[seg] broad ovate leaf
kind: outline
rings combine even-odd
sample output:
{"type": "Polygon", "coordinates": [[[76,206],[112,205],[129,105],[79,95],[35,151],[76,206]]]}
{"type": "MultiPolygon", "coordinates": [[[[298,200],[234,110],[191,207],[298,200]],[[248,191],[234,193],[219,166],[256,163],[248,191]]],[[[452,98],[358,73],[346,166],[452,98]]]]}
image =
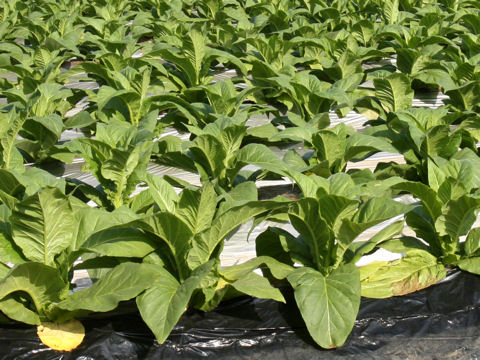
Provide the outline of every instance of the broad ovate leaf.
{"type": "MultiPolygon", "coordinates": [[[[57,270],[44,264],[35,262],[30,262],[16,265],[0,283],[0,299],[3,299],[9,295],[18,292],[27,293],[33,301],[36,311],[39,315],[43,315],[44,311],[49,304],[59,301],[62,294],[65,289],[65,285],[57,270]]],[[[8,317],[10,311],[16,311],[14,307],[5,312],[8,317]]],[[[35,320],[35,325],[40,318],[32,317],[31,321],[35,320]]]]}
{"type": "Polygon", "coordinates": [[[207,276],[214,262],[208,262],[195,270],[190,277],[180,284],[173,276],[168,273],[152,282],[150,288],[137,298],[137,305],[143,319],[155,335],[159,343],[163,343],[170,333],[187,307],[194,290],[198,287],[203,278],[207,276]]]}
{"type": "Polygon", "coordinates": [[[73,311],[78,309],[100,312],[105,312],[115,309],[120,301],[124,301],[134,298],[150,286],[157,280],[171,275],[161,267],[151,264],[127,263],[122,263],[111,270],[103,277],[88,288],[72,294],[56,305],[61,309],[73,311]]]}
{"type": "Polygon", "coordinates": [[[50,265],[54,265],[54,257],[62,251],[70,246],[73,240],[72,235],[76,226],[72,209],[67,197],[61,193],[59,189],[55,188],[45,188],[35,194],[29,197],[17,204],[12,213],[11,219],[13,240],[22,250],[25,256],[30,260],[50,265]]]}
{"type": "Polygon", "coordinates": [[[466,196],[463,196],[458,199],[451,200],[444,206],[442,215],[435,221],[435,226],[441,236],[447,235],[451,238],[452,242],[457,242],[460,236],[466,235],[476,220],[476,214],[480,206],[480,200],[466,196]]]}
{"type": "Polygon", "coordinates": [[[410,108],[412,104],[414,93],[411,87],[409,78],[404,74],[398,73],[394,73],[385,78],[380,78],[374,79],[375,93],[376,97],[380,100],[382,104],[389,112],[402,110],[410,108]]]}
{"type": "Polygon", "coordinates": [[[360,303],[360,279],[358,269],[352,264],[341,266],[326,276],[311,268],[300,268],[292,272],[287,278],[293,287],[296,302],[312,338],[323,348],[335,348],[344,344],[354,325],[360,303]]]}
{"type": "Polygon", "coordinates": [[[257,216],[272,210],[278,209],[285,206],[284,203],[273,201],[252,201],[237,207],[232,208],[225,212],[221,215],[214,219],[210,228],[202,233],[197,235],[192,243],[192,247],[188,255],[188,266],[193,269],[209,260],[214,251],[217,247],[235,228],[244,223],[257,216]]]}
{"type": "Polygon", "coordinates": [[[464,247],[466,255],[470,256],[476,254],[480,248],[480,228],[475,228],[471,230],[470,231],[465,242],[465,247],[464,247]]]}
{"type": "Polygon", "coordinates": [[[146,174],[146,181],[149,187],[148,191],[149,191],[153,198],[153,199],[160,209],[162,211],[166,211],[173,212],[175,208],[175,205],[178,199],[178,195],[170,184],[166,180],[161,177],[150,174],[146,174]]]}
{"type": "Polygon", "coordinates": [[[216,211],[217,201],[217,195],[213,186],[211,183],[206,183],[202,188],[197,190],[189,189],[184,189],[181,194],[180,198],[177,205],[177,213],[189,226],[192,232],[196,234],[206,230],[210,227],[216,211]]]}
{"type": "Polygon", "coordinates": [[[29,309],[18,299],[16,298],[15,294],[11,294],[0,301],[0,312],[4,314],[13,320],[21,322],[26,324],[35,325],[39,324],[41,321],[39,316],[36,312],[29,309]]]}

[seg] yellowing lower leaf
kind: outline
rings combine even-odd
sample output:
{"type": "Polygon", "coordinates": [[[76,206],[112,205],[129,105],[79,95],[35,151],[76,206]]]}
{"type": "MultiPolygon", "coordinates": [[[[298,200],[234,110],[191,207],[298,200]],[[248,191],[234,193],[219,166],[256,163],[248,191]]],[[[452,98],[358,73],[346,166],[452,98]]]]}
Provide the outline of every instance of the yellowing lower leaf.
{"type": "Polygon", "coordinates": [[[373,298],[385,298],[403,295],[417,291],[433,285],[446,276],[446,272],[444,266],[438,263],[437,258],[425,251],[421,250],[416,250],[408,253],[402,258],[385,264],[379,262],[368,265],[364,269],[360,268],[361,276],[362,296],[373,298]]]}
{"type": "Polygon", "coordinates": [[[63,323],[45,322],[37,327],[37,334],[42,342],[44,344],[52,349],[62,351],[71,351],[81,344],[85,335],[85,329],[82,324],[82,323],[77,320],[73,319],[63,323]]]}

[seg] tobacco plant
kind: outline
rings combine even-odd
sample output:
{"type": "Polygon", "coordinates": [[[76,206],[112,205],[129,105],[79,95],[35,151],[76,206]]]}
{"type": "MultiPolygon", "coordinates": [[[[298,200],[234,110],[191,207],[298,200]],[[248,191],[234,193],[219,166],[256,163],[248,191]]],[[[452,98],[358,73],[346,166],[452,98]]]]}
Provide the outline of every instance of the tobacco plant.
{"type": "Polygon", "coordinates": [[[294,268],[286,278],[294,291],[295,300],[311,336],[323,348],[333,348],[343,345],[353,327],[360,304],[361,289],[359,272],[355,264],[363,255],[372,251],[376,244],[386,241],[400,233],[404,226],[402,220],[394,222],[366,241],[354,241],[362,232],[371,227],[408,211],[411,207],[384,197],[371,197],[361,202],[354,191],[348,195],[346,184],[354,185],[347,174],[336,174],[318,188],[316,197],[309,197],[290,203],[287,211],[289,220],[299,235],[293,234],[279,228],[269,228],[256,239],[257,256],[269,256],[294,268]]]}

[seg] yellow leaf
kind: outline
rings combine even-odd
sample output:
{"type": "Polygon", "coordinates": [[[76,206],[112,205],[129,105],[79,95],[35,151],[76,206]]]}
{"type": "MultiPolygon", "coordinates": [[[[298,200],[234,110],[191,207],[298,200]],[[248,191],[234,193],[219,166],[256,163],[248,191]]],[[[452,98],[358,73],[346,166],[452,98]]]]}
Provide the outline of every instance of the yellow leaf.
{"type": "Polygon", "coordinates": [[[62,323],[45,322],[37,327],[37,334],[42,342],[44,344],[52,349],[62,351],[71,351],[81,344],[85,335],[85,329],[82,324],[82,323],[74,319],[69,320],[69,321],[62,323]]]}

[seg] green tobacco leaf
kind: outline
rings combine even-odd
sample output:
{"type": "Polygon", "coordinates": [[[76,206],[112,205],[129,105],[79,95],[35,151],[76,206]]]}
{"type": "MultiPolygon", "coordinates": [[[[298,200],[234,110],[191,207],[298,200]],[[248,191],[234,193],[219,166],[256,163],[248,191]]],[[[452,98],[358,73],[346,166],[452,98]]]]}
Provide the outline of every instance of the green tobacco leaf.
{"type": "Polygon", "coordinates": [[[177,205],[177,213],[189,226],[193,234],[197,234],[208,229],[211,225],[213,219],[215,215],[217,203],[217,195],[212,184],[207,182],[200,190],[187,189],[183,190],[177,205]]]}
{"type": "Polygon", "coordinates": [[[273,227],[270,227],[255,239],[257,258],[261,258],[264,256],[271,257],[284,264],[293,265],[295,262],[306,266],[315,266],[312,261],[311,251],[306,243],[300,239],[295,237],[288,232],[282,229],[273,227]]]}
{"type": "Polygon", "coordinates": [[[327,225],[320,216],[318,201],[310,198],[305,198],[291,204],[288,214],[291,222],[294,227],[300,234],[303,240],[308,246],[310,250],[310,258],[312,258],[315,263],[318,270],[320,270],[329,265],[329,257],[333,239],[327,225]]]}
{"type": "Polygon", "coordinates": [[[336,232],[337,238],[342,246],[349,246],[352,241],[364,231],[371,227],[396,216],[404,214],[411,210],[413,206],[404,204],[387,198],[371,198],[361,205],[358,210],[351,219],[344,219],[336,232]]]}
{"type": "Polygon", "coordinates": [[[480,200],[464,196],[463,196],[458,199],[449,201],[444,207],[443,214],[435,221],[435,227],[441,236],[446,235],[450,236],[453,242],[457,242],[460,236],[466,235],[476,220],[476,212],[480,207],[480,200]]]}
{"type": "Polygon", "coordinates": [[[369,272],[368,276],[362,275],[362,296],[374,298],[385,298],[403,295],[417,291],[435,284],[446,276],[446,271],[444,266],[438,263],[438,259],[426,251],[420,250],[412,250],[406,254],[403,258],[381,265],[377,263],[360,268],[360,273],[369,272]],[[374,272],[370,267],[375,267],[374,272]]]}
{"type": "Polygon", "coordinates": [[[272,210],[280,208],[286,205],[275,201],[253,201],[230,209],[215,219],[209,229],[195,237],[192,243],[192,248],[188,255],[188,264],[191,269],[195,268],[209,260],[216,247],[236,228],[240,225],[257,216],[272,210]]]}
{"type": "Polygon", "coordinates": [[[411,108],[412,104],[414,92],[411,88],[410,81],[405,74],[398,73],[394,73],[385,78],[378,78],[374,79],[375,93],[376,97],[380,100],[383,106],[390,112],[411,108]]]}
{"type": "Polygon", "coordinates": [[[202,166],[203,170],[211,177],[218,177],[225,168],[225,160],[227,155],[223,146],[220,140],[213,136],[208,134],[204,134],[196,138],[189,149],[193,156],[195,161],[202,166]]]}
{"type": "Polygon", "coordinates": [[[5,278],[0,283],[0,299],[4,299],[7,296],[16,292],[23,292],[28,294],[32,300],[38,313],[42,314],[44,309],[51,303],[59,301],[62,294],[65,289],[65,285],[57,270],[41,263],[31,262],[15,266],[5,278]]]}
{"type": "Polygon", "coordinates": [[[412,206],[404,204],[394,200],[382,198],[373,198],[368,200],[360,207],[358,211],[353,218],[353,221],[360,224],[364,224],[377,223],[405,213],[413,208],[412,206]]]}
{"type": "Polygon", "coordinates": [[[349,247],[350,252],[354,256],[350,259],[346,258],[347,262],[357,263],[363,255],[367,254],[376,248],[378,244],[380,244],[386,241],[391,239],[395,236],[401,233],[404,228],[404,221],[402,220],[393,223],[381,230],[371,238],[367,241],[360,241],[352,242],[349,247]]]}
{"type": "Polygon", "coordinates": [[[237,156],[237,162],[243,164],[249,164],[258,166],[263,169],[276,173],[283,175],[288,170],[285,163],[271,150],[266,146],[262,144],[248,144],[242,148],[239,152],[237,156]]]}
{"type": "Polygon", "coordinates": [[[399,0],[386,0],[383,5],[384,7],[384,14],[388,24],[395,24],[398,22],[399,12],[399,0]]]}
{"type": "Polygon", "coordinates": [[[393,239],[385,242],[380,245],[380,247],[388,251],[395,253],[406,253],[411,251],[417,249],[423,250],[429,252],[430,248],[421,240],[414,237],[410,237],[404,236],[397,239],[393,239]]]}
{"type": "Polygon", "coordinates": [[[140,147],[136,147],[132,150],[128,151],[123,151],[116,149],[113,150],[112,157],[103,163],[101,167],[101,173],[103,177],[114,182],[115,186],[114,194],[112,196],[112,200],[115,207],[117,208],[123,204],[124,191],[126,191],[128,183],[128,179],[138,165],[140,158],[140,147]]]}
{"type": "Polygon", "coordinates": [[[144,233],[137,229],[129,228],[116,228],[112,229],[108,229],[97,232],[89,237],[87,241],[83,243],[82,250],[93,252],[99,255],[114,257],[135,257],[142,258],[154,251],[156,247],[152,239],[144,233]]]}
{"type": "Polygon", "coordinates": [[[88,288],[69,295],[66,299],[56,305],[61,309],[73,311],[78,309],[100,312],[105,312],[115,309],[120,301],[132,299],[148,288],[156,281],[170,275],[166,270],[161,267],[150,264],[124,263],[117,266],[110,271],[103,277],[88,288]]]}
{"type": "Polygon", "coordinates": [[[68,129],[77,128],[84,128],[93,124],[97,121],[93,118],[91,116],[87,111],[82,111],[64,121],[64,127],[68,129]]]}
{"type": "Polygon", "coordinates": [[[312,338],[323,348],[334,348],[342,346],[353,328],[360,304],[360,279],[358,270],[354,264],[348,264],[340,267],[332,271],[329,275],[325,276],[311,268],[300,268],[291,273],[287,278],[294,288],[296,302],[312,338]]]}
{"type": "Polygon", "coordinates": [[[8,263],[17,264],[25,262],[25,260],[20,249],[14,244],[10,237],[8,237],[4,234],[0,232],[0,263],[8,263]]]}
{"type": "Polygon", "coordinates": [[[8,170],[0,169],[0,201],[6,205],[7,205],[9,209],[13,209],[18,200],[17,198],[22,198],[25,191],[25,186],[23,185],[15,172],[8,170]]]}
{"type": "Polygon", "coordinates": [[[190,251],[193,234],[188,225],[179,217],[173,214],[164,212],[165,213],[160,212],[144,218],[128,225],[140,228],[153,234],[162,239],[165,244],[167,245],[175,259],[177,270],[182,278],[186,270],[185,267],[185,260],[186,260],[189,249],[190,251]]]}
{"type": "Polygon", "coordinates": [[[24,323],[32,325],[39,325],[41,322],[39,315],[29,309],[21,302],[16,299],[11,294],[0,301],[0,311],[11,319],[24,323]]]}
{"type": "Polygon", "coordinates": [[[471,258],[463,259],[458,262],[457,265],[459,268],[465,271],[475,274],[480,275],[480,257],[473,257],[471,258]]]}
{"type": "Polygon", "coordinates": [[[75,222],[73,212],[68,199],[56,188],[45,188],[36,194],[18,203],[12,213],[11,219],[13,240],[22,250],[24,254],[28,259],[50,265],[54,265],[54,257],[72,244],[72,236],[75,226],[75,222]]]}
{"type": "Polygon", "coordinates": [[[17,140],[17,137],[24,124],[26,119],[24,115],[17,113],[14,108],[6,115],[7,119],[0,117],[0,120],[8,124],[4,133],[1,132],[1,126],[0,129],[0,137],[1,153],[0,166],[1,168],[23,170],[23,158],[20,152],[16,149],[15,144],[17,140]]]}
{"type": "Polygon", "coordinates": [[[92,208],[88,206],[80,209],[75,209],[74,213],[76,222],[75,231],[73,231],[73,241],[71,247],[72,251],[78,250],[91,235],[97,232],[116,226],[128,223],[137,219],[137,215],[133,213],[129,208],[122,207],[111,212],[96,208],[92,208]]]}
{"type": "Polygon", "coordinates": [[[382,151],[392,153],[396,153],[399,151],[391,145],[391,143],[386,140],[379,137],[371,136],[357,133],[350,136],[347,140],[347,149],[344,156],[346,160],[351,160],[356,156],[363,153],[368,153],[372,151],[382,151]]]}
{"type": "Polygon", "coordinates": [[[241,183],[237,185],[227,193],[223,194],[225,201],[220,203],[219,214],[223,213],[229,209],[247,202],[252,201],[258,201],[258,191],[257,187],[253,181],[247,181],[241,183]]]}
{"type": "Polygon", "coordinates": [[[279,289],[273,287],[268,280],[268,279],[253,272],[250,272],[239,279],[229,284],[233,287],[238,291],[244,294],[258,298],[267,299],[271,299],[276,301],[285,303],[285,299],[279,289]]]}
{"type": "Polygon", "coordinates": [[[451,133],[450,129],[448,125],[439,125],[433,127],[428,130],[425,138],[422,144],[421,149],[425,154],[430,155],[437,155],[445,158],[449,158],[457,152],[460,146],[462,141],[462,137],[461,132],[457,132],[451,133]]]}
{"type": "Polygon", "coordinates": [[[151,287],[137,298],[137,305],[143,319],[152,331],[160,344],[164,342],[180,318],[187,308],[189,302],[193,292],[199,285],[205,276],[207,276],[214,262],[208,262],[195,270],[190,277],[180,284],[175,278],[168,273],[155,281],[151,283],[151,287]]]}
{"type": "Polygon", "coordinates": [[[474,228],[469,232],[465,242],[465,251],[466,255],[471,256],[478,252],[480,248],[480,228],[474,228]]]}
{"type": "Polygon", "coordinates": [[[175,205],[178,199],[178,195],[170,184],[164,179],[158,176],[151,174],[146,174],[146,181],[149,187],[148,191],[150,192],[155,202],[159,207],[161,211],[166,211],[173,212],[175,208],[175,205]]]}
{"type": "Polygon", "coordinates": [[[338,170],[342,170],[345,163],[345,154],[347,143],[346,136],[347,138],[347,127],[343,124],[341,124],[332,129],[322,130],[312,136],[312,144],[317,152],[316,156],[321,161],[327,160],[329,168],[335,164],[338,170]]]}
{"type": "Polygon", "coordinates": [[[430,215],[435,220],[441,213],[442,204],[439,200],[435,191],[428,186],[419,182],[401,182],[403,183],[396,184],[392,187],[395,189],[406,191],[422,201],[425,207],[428,211],[430,215]]]}
{"type": "Polygon", "coordinates": [[[240,279],[250,273],[254,270],[258,268],[262,268],[264,266],[268,268],[273,276],[278,279],[283,279],[287,277],[294,269],[293,267],[282,263],[268,256],[258,256],[258,257],[251,259],[244,263],[237,265],[230,266],[221,270],[221,274],[225,279],[233,281],[240,279]]]}

